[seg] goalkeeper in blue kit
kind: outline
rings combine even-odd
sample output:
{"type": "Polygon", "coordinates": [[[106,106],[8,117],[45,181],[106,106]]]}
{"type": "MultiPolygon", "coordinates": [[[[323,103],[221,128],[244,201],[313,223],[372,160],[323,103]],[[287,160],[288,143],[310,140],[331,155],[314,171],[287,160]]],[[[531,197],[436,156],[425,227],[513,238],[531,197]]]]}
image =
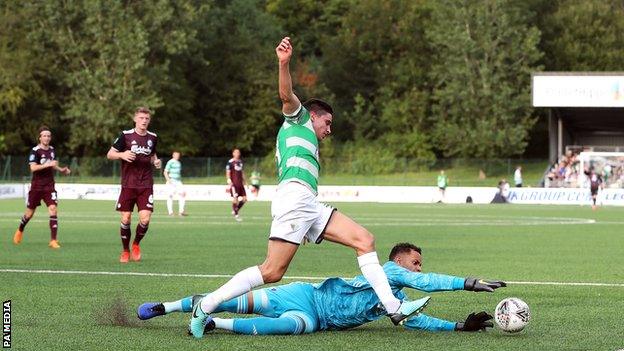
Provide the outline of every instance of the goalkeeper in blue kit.
{"type": "MultiPolygon", "coordinates": [[[[324,330],[340,330],[356,327],[381,318],[387,314],[379,299],[364,277],[360,275],[352,279],[330,278],[316,284],[299,282],[256,290],[220,304],[214,313],[225,312],[245,314],[256,314],[264,317],[224,319],[215,317],[207,319],[204,331],[208,332],[217,329],[229,330],[239,334],[258,335],[270,335],[311,333],[324,330]]],[[[489,281],[473,278],[463,278],[433,273],[421,273],[421,248],[407,243],[396,244],[390,254],[390,261],[383,265],[383,269],[387,276],[394,295],[401,300],[405,300],[406,296],[402,289],[407,287],[426,292],[460,290],[492,292],[496,289],[507,285],[501,281],[489,281]]],[[[404,321],[403,326],[409,329],[433,331],[477,331],[492,327],[492,316],[484,312],[470,314],[463,322],[453,322],[432,317],[422,313],[404,321]]],[[[157,303],[145,303],[138,307],[138,318],[144,320],[174,312],[191,312],[194,304],[205,295],[194,295],[173,302],[157,303]]],[[[423,297],[426,303],[430,297],[423,297]]]]}

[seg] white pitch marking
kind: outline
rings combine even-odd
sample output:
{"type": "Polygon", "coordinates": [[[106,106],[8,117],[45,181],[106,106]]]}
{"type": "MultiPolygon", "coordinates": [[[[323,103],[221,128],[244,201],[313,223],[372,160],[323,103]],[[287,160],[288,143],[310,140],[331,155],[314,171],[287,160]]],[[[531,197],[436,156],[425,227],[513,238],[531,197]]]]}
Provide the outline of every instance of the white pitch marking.
{"type": "MultiPolygon", "coordinates": [[[[0,273],[19,273],[42,274],[63,274],[86,275],[136,276],[159,277],[181,277],[204,278],[230,278],[234,275],[220,274],[197,274],[175,273],[160,273],[138,272],[121,272],[99,271],[84,271],[62,270],[40,270],[18,269],[0,269],[0,273]]],[[[508,284],[529,285],[541,285],[564,286],[583,286],[606,287],[624,287],[624,283],[603,283],[581,282],[547,282],[525,281],[507,281],[508,284]]],[[[321,281],[329,278],[327,277],[297,276],[284,276],[283,279],[296,280],[304,280],[321,281]]],[[[342,278],[345,279],[352,279],[350,278],[342,278]]]]}
{"type": "MultiPolygon", "coordinates": [[[[544,218],[544,220],[528,220],[520,218],[515,218],[491,220],[469,220],[457,221],[457,219],[451,219],[447,220],[441,219],[424,219],[403,219],[399,222],[369,222],[365,219],[360,220],[361,224],[367,226],[399,226],[403,227],[408,226],[508,226],[512,225],[517,226],[563,225],[604,224],[613,224],[613,222],[600,222],[590,219],[583,219],[551,220],[544,218]]],[[[217,221],[163,221],[156,219],[151,222],[160,225],[205,225],[210,224],[215,225],[240,224],[231,220],[217,221]]],[[[75,223],[108,224],[113,224],[118,219],[112,219],[107,221],[103,220],[74,219],[68,218],[66,222],[75,223]]],[[[269,223],[269,219],[265,217],[251,217],[243,217],[253,223],[269,223]]],[[[31,223],[42,223],[47,222],[47,219],[35,219],[31,223]]],[[[4,218],[0,218],[0,222],[15,222],[14,219],[4,218]]]]}

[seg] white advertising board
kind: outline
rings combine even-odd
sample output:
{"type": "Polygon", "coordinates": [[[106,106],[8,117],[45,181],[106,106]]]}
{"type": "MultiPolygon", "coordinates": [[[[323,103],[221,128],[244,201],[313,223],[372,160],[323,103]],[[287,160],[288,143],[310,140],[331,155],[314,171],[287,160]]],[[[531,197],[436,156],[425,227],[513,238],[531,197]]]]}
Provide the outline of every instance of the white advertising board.
{"type": "MultiPolygon", "coordinates": [[[[318,197],[321,202],[370,202],[393,203],[434,203],[442,200],[446,203],[466,203],[466,199],[470,196],[475,204],[489,204],[499,190],[494,187],[448,187],[443,200],[437,187],[385,186],[320,186],[318,197]]],[[[522,204],[534,204],[589,205],[591,201],[589,190],[585,188],[511,188],[508,197],[509,203],[522,204]]],[[[120,185],[56,183],[56,188],[59,199],[86,199],[116,201],[120,191],[120,185]]],[[[230,201],[230,195],[226,193],[224,185],[185,185],[188,201],[230,201]]],[[[624,206],[624,189],[603,189],[598,196],[598,202],[603,205],[624,206]]],[[[0,188],[0,198],[23,198],[28,190],[29,185],[17,184],[2,184],[0,188]]],[[[264,201],[271,201],[277,187],[273,185],[266,185],[261,188],[260,195],[257,199],[248,191],[249,200],[264,201]]],[[[159,200],[165,200],[169,194],[166,185],[158,184],[154,186],[154,199],[159,200]]]]}
{"type": "Polygon", "coordinates": [[[0,184],[0,199],[21,198],[25,197],[24,196],[24,184],[20,183],[13,183],[11,184],[0,184]]]}
{"type": "Polygon", "coordinates": [[[535,74],[532,78],[532,95],[534,107],[624,107],[624,74],[618,75],[545,75],[535,74]]]}

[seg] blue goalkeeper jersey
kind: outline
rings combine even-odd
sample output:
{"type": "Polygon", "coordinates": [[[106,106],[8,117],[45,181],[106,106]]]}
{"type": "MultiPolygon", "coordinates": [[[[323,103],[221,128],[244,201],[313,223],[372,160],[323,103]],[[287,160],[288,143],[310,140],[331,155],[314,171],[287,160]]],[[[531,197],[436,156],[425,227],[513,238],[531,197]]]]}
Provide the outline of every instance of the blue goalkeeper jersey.
{"type": "MultiPolygon", "coordinates": [[[[314,303],[319,319],[319,330],[337,330],[351,328],[382,318],[387,313],[373,289],[365,278],[361,275],[349,280],[338,278],[331,278],[314,285],[314,303]]],[[[427,292],[457,290],[463,290],[465,279],[453,276],[431,273],[419,273],[410,271],[398,265],[390,260],[383,267],[394,295],[401,300],[405,300],[406,296],[402,289],[407,287],[427,292]]],[[[447,330],[454,328],[454,323],[438,319],[421,314],[415,318],[411,319],[404,324],[408,329],[447,330]]]]}

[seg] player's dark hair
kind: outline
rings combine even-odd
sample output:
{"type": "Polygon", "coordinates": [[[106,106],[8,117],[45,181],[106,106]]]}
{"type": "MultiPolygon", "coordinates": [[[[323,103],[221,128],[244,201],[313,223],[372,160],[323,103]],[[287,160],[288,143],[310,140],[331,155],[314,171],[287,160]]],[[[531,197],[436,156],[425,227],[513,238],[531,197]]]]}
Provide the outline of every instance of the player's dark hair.
{"type": "Polygon", "coordinates": [[[396,256],[400,254],[406,253],[410,253],[412,250],[418,252],[420,255],[422,252],[421,248],[417,246],[410,243],[399,243],[394,246],[391,251],[389,255],[389,261],[393,261],[396,256]]]}
{"type": "Polygon", "coordinates": [[[134,114],[142,113],[149,114],[151,117],[152,113],[151,111],[148,107],[142,106],[136,109],[134,114]]]}
{"type": "Polygon", "coordinates": [[[308,111],[313,112],[323,111],[329,113],[333,115],[333,109],[330,104],[322,100],[314,98],[312,98],[302,103],[304,104],[303,105],[308,111]]]}
{"type": "Polygon", "coordinates": [[[43,125],[39,128],[38,134],[39,133],[40,136],[41,134],[41,133],[45,131],[50,131],[51,133],[51,129],[48,127],[49,126],[43,125]]]}

